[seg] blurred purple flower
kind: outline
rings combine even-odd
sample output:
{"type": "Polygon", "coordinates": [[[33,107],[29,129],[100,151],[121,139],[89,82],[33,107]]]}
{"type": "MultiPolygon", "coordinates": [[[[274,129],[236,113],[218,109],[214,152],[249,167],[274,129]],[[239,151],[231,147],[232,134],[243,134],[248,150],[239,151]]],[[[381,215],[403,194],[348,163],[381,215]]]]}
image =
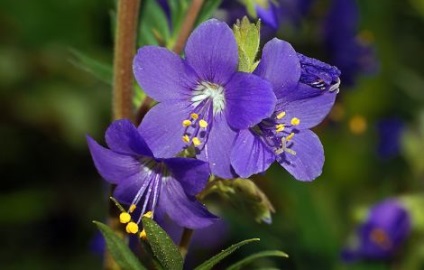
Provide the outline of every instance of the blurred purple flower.
{"type": "Polygon", "coordinates": [[[411,224],[410,217],[406,209],[395,199],[387,199],[373,206],[370,210],[367,218],[364,223],[360,225],[356,232],[356,235],[358,242],[356,247],[351,247],[345,248],[342,252],[342,259],[348,262],[365,259],[378,260],[384,260],[392,258],[400,248],[410,234],[411,228],[411,224]]]}
{"type": "Polygon", "coordinates": [[[378,66],[374,48],[367,39],[358,35],[359,13],[358,7],[355,0],[333,0],[333,2],[324,25],[324,40],[330,59],[331,63],[339,67],[342,72],[342,80],[345,85],[354,86],[357,76],[362,73],[367,74],[376,73],[378,66]]]}
{"type": "Polygon", "coordinates": [[[140,49],[134,60],[134,73],[138,82],[145,92],[160,103],[150,110],[139,127],[140,132],[152,150],[155,156],[168,158],[193,145],[196,151],[197,158],[209,162],[212,173],[223,178],[231,178],[235,176],[230,164],[230,151],[238,129],[250,128],[272,114],[276,100],[270,83],[256,75],[236,71],[238,67],[238,53],[237,44],[232,30],[224,23],[217,20],[208,20],[200,25],[190,36],[185,47],[185,59],[181,59],[178,55],[163,48],[152,46],[147,46],[140,49]]]}
{"type": "Polygon", "coordinates": [[[256,9],[258,16],[263,22],[266,26],[267,25],[275,30],[277,30],[281,24],[286,24],[284,23],[292,24],[298,26],[303,17],[306,15],[310,8],[313,1],[311,0],[279,0],[277,1],[268,1],[266,6],[256,4],[256,9]]]}
{"type": "Polygon", "coordinates": [[[321,174],[324,161],[323,148],[318,137],[309,129],[320,123],[328,113],[334,104],[340,81],[338,77],[341,74],[339,70],[320,61],[298,54],[289,43],[275,38],[264,46],[261,62],[254,73],[271,82],[275,94],[277,98],[277,104],[274,112],[271,116],[252,128],[239,131],[231,155],[232,166],[240,176],[246,178],[253,174],[265,171],[275,160],[297,179],[303,181],[311,181],[321,174]]]}
{"type": "Polygon", "coordinates": [[[377,149],[379,156],[386,159],[394,157],[399,153],[400,149],[400,145],[402,133],[404,129],[404,123],[401,119],[397,118],[389,118],[381,120],[377,123],[378,139],[379,139],[378,143],[378,147],[377,149]]]}
{"type": "Polygon", "coordinates": [[[88,145],[95,165],[101,176],[110,183],[118,185],[114,192],[114,197],[124,204],[140,207],[141,213],[138,223],[140,222],[142,214],[148,211],[160,216],[166,214],[179,225],[190,228],[198,228],[211,225],[215,217],[207,211],[205,207],[194,198],[205,186],[209,177],[209,171],[207,163],[199,160],[182,158],[159,159],[154,157],[151,151],[133,124],[127,120],[117,120],[110,125],[106,132],[106,142],[110,149],[102,147],[87,135],[88,145]]]}

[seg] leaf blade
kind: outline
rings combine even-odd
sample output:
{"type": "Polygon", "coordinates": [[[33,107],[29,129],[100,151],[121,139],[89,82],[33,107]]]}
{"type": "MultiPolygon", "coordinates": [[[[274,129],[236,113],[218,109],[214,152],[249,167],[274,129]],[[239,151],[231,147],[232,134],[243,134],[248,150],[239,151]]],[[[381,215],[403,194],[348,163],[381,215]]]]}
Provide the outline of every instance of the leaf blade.
{"type": "Polygon", "coordinates": [[[288,258],[289,256],[284,252],[277,250],[271,250],[269,251],[263,251],[249,256],[241,260],[227,268],[227,270],[236,270],[240,269],[253,261],[259,258],[274,256],[275,257],[281,257],[288,258]]]}

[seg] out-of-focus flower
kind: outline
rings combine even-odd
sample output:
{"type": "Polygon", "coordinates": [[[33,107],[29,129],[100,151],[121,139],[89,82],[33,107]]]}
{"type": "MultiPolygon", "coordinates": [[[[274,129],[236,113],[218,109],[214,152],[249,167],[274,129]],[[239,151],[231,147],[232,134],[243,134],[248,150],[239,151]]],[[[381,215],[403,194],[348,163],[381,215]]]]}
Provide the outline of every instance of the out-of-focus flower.
{"type": "Polygon", "coordinates": [[[140,49],[134,60],[134,73],[137,80],[145,92],[160,103],[150,110],[139,127],[139,130],[156,157],[171,157],[187,147],[194,147],[198,159],[209,162],[212,173],[223,178],[231,178],[235,176],[230,164],[230,153],[236,134],[236,130],[252,127],[265,118],[271,115],[275,106],[276,99],[269,82],[253,74],[238,72],[238,51],[234,34],[227,24],[213,19],[203,23],[192,33],[187,42],[185,49],[185,59],[181,59],[178,55],[163,48],[152,46],[147,46],[140,49]]]}
{"type": "Polygon", "coordinates": [[[339,77],[340,71],[336,68],[317,60],[298,54],[289,43],[277,39],[273,39],[265,45],[260,63],[254,73],[271,82],[277,98],[277,105],[271,117],[264,120],[252,128],[239,131],[231,156],[231,160],[236,173],[245,178],[255,173],[263,172],[276,160],[297,179],[303,181],[311,181],[321,174],[324,161],[323,148],[318,137],[309,129],[320,123],[333,106],[340,83],[339,77]]]}
{"type": "Polygon", "coordinates": [[[342,258],[347,262],[364,259],[379,260],[383,260],[392,258],[400,248],[410,234],[411,228],[411,222],[410,217],[406,209],[395,199],[387,199],[373,206],[370,210],[366,219],[358,228],[356,232],[355,246],[346,248],[342,252],[342,258]]]}
{"type": "Polygon", "coordinates": [[[377,123],[378,139],[378,146],[377,150],[380,157],[385,158],[391,158],[395,156],[399,153],[400,149],[401,139],[402,133],[404,129],[404,123],[401,119],[397,118],[388,118],[382,120],[377,123]]]}
{"type": "Polygon", "coordinates": [[[209,213],[204,206],[195,199],[195,195],[205,187],[209,177],[208,164],[200,160],[183,158],[175,158],[161,159],[155,158],[139,132],[129,120],[117,120],[110,125],[106,132],[106,142],[110,149],[105,148],[101,146],[91,138],[87,137],[89,147],[95,166],[102,177],[109,182],[117,185],[114,195],[119,201],[130,206],[128,213],[124,212],[120,215],[121,222],[127,224],[127,232],[137,233],[142,214],[151,211],[160,218],[165,213],[179,225],[190,228],[198,228],[208,226],[213,223],[215,216],[209,213]],[[133,221],[130,215],[136,208],[140,208],[140,216],[137,222],[133,221]]]}
{"type": "Polygon", "coordinates": [[[355,0],[333,0],[333,2],[324,25],[324,40],[331,63],[339,67],[342,72],[342,80],[345,85],[354,85],[356,79],[359,74],[371,74],[377,72],[378,66],[375,54],[375,50],[370,41],[370,34],[358,34],[359,13],[357,4],[355,0]]]}
{"type": "Polygon", "coordinates": [[[268,1],[260,1],[266,3],[257,3],[255,6],[258,18],[262,20],[264,24],[276,30],[278,29],[281,24],[291,24],[297,26],[309,10],[313,1],[311,0],[279,0],[275,1],[272,0],[268,1]]]}

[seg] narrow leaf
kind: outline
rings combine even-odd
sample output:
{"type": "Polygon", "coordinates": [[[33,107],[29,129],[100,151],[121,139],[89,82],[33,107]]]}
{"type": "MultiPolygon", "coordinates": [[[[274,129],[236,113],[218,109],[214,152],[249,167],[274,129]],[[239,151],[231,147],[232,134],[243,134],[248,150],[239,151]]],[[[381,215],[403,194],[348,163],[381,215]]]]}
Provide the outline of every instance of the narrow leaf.
{"type": "Polygon", "coordinates": [[[222,0],[209,0],[205,1],[200,12],[196,21],[196,25],[197,25],[212,17],[213,12],[217,9],[220,4],[221,4],[222,0]]]}
{"type": "Polygon", "coordinates": [[[151,45],[165,45],[170,37],[170,32],[168,23],[168,19],[164,11],[158,3],[154,0],[148,0],[141,3],[143,4],[140,22],[139,37],[138,46],[151,45]]]}
{"type": "Polygon", "coordinates": [[[98,228],[104,237],[105,238],[107,247],[115,261],[122,269],[129,270],[142,270],[147,268],[143,267],[137,258],[132,252],[124,241],[118,236],[113,232],[111,228],[101,222],[93,221],[93,222],[98,228]]]}
{"type": "Polygon", "coordinates": [[[288,258],[288,255],[285,253],[281,251],[276,250],[272,250],[270,251],[265,251],[254,254],[243,259],[227,268],[227,270],[236,270],[240,269],[245,266],[257,259],[259,258],[275,256],[273,257],[281,257],[288,258]]]}
{"type": "Polygon", "coordinates": [[[240,242],[231,246],[203,263],[194,269],[197,270],[209,270],[225,258],[231,254],[236,250],[242,246],[255,241],[259,241],[261,239],[257,238],[251,238],[253,239],[248,239],[240,242]]]}
{"type": "Polygon", "coordinates": [[[110,85],[112,85],[112,65],[109,65],[98,61],[74,49],[71,49],[71,53],[74,55],[75,59],[71,59],[71,63],[83,70],[93,75],[98,79],[110,85]]]}
{"type": "Polygon", "coordinates": [[[172,240],[166,233],[156,222],[151,219],[147,217],[143,217],[142,220],[145,231],[146,231],[147,239],[155,256],[165,269],[173,269],[177,270],[179,269],[183,269],[183,259],[177,247],[172,240]]]}

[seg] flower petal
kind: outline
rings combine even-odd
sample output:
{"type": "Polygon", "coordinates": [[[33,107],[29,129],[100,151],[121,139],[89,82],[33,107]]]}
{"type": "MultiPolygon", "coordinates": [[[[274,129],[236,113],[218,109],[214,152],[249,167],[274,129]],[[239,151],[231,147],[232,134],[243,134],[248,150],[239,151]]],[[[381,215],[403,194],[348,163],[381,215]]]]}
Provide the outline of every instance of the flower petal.
{"type": "Polygon", "coordinates": [[[212,173],[218,176],[226,179],[230,179],[236,177],[236,176],[231,167],[230,162],[230,156],[231,150],[236,134],[228,125],[223,114],[216,115],[214,120],[213,125],[210,131],[208,140],[203,149],[198,155],[198,159],[203,160],[208,162],[212,173]]]}
{"type": "Polygon", "coordinates": [[[107,130],[105,135],[107,144],[111,150],[115,152],[130,155],[137,155],[152,156],[151,152],[144,140],[139,133],[136,128],[129,120],[125,119],[120,119],[122,120],[117,120],[112,123],[107,130]]]}
{"type": "Polygon", "coordinates": [[[186,194],[193,196],[197,195],[201,191],[203,190],[207,183],[210,173],[209,167],[208,163],[200,160],[188,158],[172,158],[163,160],[163,161],[171,172],[172,176],[181,184],[186,194]]]}
{"type": "Polygon", "coordinates": [[[91,137],[87,136],[87,140],[90,152],[92,156],[95,165],[100,175],[106,180],[111,183],[118,184],[123,180],[139,172],[139,168],[140,164],[134,157],[126,155],[119,154],[101,146],[95,141],[91,137]]]}
{"type": "Polygon", "coordinates": [[[276,105],[276,111],[285,111],[286,115],[285,118],[290,120],[294,117],[300,119],[300,124],[295,128],[300,129],[308,129],[317,125],[327,116],[334,104],[337,95],[333,92],[323,91],[300,83],[296,95],[292,95],[286,98],[289,99],[295,99],[276,105]]]}
{"type": "Polygon", "coordinates": [[[136,79],[139,84],[147,94],[157,101],[161,101],[179,99],[184,99],[190,92],[196,84],[196,77],[194,71],[176,54],[164,48],[153,46],[145,46],[138,50],[138,52],[134,59],[133,66],[133,71],[136,79]]]}
{"type": "Polygon", "coordinates": [[[231,154],[231,163],[233,167],[237,174],[244,178],[248,178],[253,174],[260,173],[266,171],[269,167],[275,160],[275,155],[263,142],[260,138],[255,136],[250,130],[246,129],[240,131],[237,136],[235,140],[233,148],[231,154]]]}
{"type": "MultiPolygon", "coordinates": [[[[146,175],[145,173],[139,172],[127,178],[118,185],[115,189],[113,194],[116,199],[121,203],[129,205],[131,204],[136,196],[142,197],[144,192],[154,177],[146,175]]],[[[139,200],[142,201],[144,200],[139,200]]]]}
{"type": "Polygon", "coordinates": [[[300,63],[296,52],[291,45],[287,42],[275,38],[265,44],[260,63],[254,73],[255,74],[269,81],[272,85],[277,99],[284,97],[289,92],[294,91],[295,88],[299,80],[301,73],[300,63]]]}
{"type": "Polygon", "coordinates": [[[149,111],[144,118],[138,129],[140,133],[152,151],[155,157],[160,158],[166,158],[173,157],[182,150],[185,144],[182,140],[182,137],[184,133],[184,128],[182,125],[182,121],[188,117],[191,109],[187,103],[179,102],[163,102],[158,104],[149,111]]]}
{"type": "Polygon", "coordinates": [[[322,145],[316,134],[309,130],[302,130],[292,138],[293,146],[290,148],[296,152],[295,156],[289,153],[283,153],[277,160],[284,168],[298,180],[303,181],[312,181],[321,174],[324,161],[324,153],[322,145]]]}
{"type": "Polygon", "coordinates": [[[212,224],[217,217],[209,212],[202,204],[198,202],[194,196],[187,197],[180,183],[176,180],[172,178],[163,183],[158,205],[159,211],[163,211],[167,213],[168,216],[180,226],[192,229],[200,228],[208,226],[212,224]]]}
{"type": "Polygon", "coordinates": [[[214,18],[203,23],[193,31],[188,40],[185,49],[185,58],[187,62],[196,72],[201,79],[222,85],[226,83],[237,69],[238,65],[238,51],[236,41],[233,32],[226,23],[218,21],[214,18]]]}
{"type": "Polygon", "coordinates": [[[239,72],[234,75],[225,87],[226,108],[225,112],[228,123],[230,126],[236,129],[244,129],[255,125],[265,118],[270,116],[275,109],[276,99],[271,86],[267,81],[253,74],[243,73],[239,72]]]}

